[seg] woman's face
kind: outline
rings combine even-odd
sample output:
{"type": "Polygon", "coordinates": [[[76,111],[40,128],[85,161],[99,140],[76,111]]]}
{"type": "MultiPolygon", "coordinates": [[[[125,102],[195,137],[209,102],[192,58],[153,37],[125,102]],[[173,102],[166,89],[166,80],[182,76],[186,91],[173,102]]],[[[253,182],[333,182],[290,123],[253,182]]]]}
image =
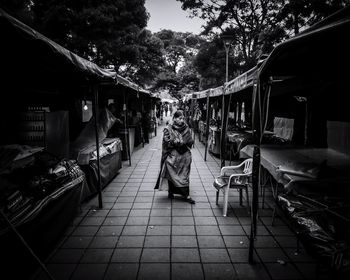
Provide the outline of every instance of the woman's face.
{"type": "Polygon", "coordinates": [[[184,116],[182,115],[178,116],[180,117],[174,118],[174,120],[175,124],[180,125],[182,125],[184,122],[184,116]]]}

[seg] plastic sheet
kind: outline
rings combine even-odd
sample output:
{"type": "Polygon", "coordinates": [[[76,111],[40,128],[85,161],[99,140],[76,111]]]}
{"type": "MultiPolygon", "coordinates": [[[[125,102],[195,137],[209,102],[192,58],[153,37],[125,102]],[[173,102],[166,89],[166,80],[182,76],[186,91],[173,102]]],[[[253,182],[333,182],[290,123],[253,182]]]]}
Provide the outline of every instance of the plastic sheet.
{"type": "Polygon", "coordinates": [[[350,205],[349,200],[345,197],[340,195],[331,197],[319,195],[314,197],[309,197],[298,194],[285,194],[278,196],[279,204],[292,220],[299,235],[309,253],[315,257],[327,263],[335,271],[344,274],[350,274],[350,205]]]}

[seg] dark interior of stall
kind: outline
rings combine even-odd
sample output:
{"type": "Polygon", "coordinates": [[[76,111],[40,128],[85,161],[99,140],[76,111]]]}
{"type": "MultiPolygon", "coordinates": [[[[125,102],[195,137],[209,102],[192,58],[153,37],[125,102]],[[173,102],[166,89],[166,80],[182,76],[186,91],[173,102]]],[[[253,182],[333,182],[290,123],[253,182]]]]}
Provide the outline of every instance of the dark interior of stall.
{"type": "Polygon", "coordinates": [[[289,149],[295,149],[295,157],[285,159],[285,163],[279,167],[287,169],[286,174],[292,174],[286,185],[281,178],[280,193],[277,197],[277,206],[291,224],[308,252],[333,270],[337,277],[348,277],[350,272],[350,193],[349,189],[350,183],[350,115],[348,111],[347,94],[349,90],[346,74],[338,69],[332,73],[333,62],[325,65],[328,75],[322,74],[318,77],[303,78],[296,81],[291,79],[276,85],[272,85],[267,130],[273,129],[274,118],[294,119],[293,132],[293,138],[286,142],[290,147],[281,148],[280,153],[283,158],[283,151],[288,153],[289,149]],[[297,84],[302,80],[303,84],[297,84]]]}

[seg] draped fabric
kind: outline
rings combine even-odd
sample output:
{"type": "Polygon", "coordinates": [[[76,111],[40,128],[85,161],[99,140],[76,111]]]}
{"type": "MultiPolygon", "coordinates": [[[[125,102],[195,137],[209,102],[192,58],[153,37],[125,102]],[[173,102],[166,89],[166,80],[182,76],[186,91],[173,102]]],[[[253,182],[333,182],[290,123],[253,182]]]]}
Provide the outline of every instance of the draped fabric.
{"type": "Polygon", "coordinates": [[[168,186],[170,185],[170,192],[180,194],[185,196],[189,195],[189,182],[190,168],[192,160],[190,149],[194,142],[188,125],[184,123],[183,125],[179,126],[175,124],[168,125],[163,132],[162,160],[161,163],[161,170],[155,189],[159,188],[161,190],[168,190],[168,186]]]}

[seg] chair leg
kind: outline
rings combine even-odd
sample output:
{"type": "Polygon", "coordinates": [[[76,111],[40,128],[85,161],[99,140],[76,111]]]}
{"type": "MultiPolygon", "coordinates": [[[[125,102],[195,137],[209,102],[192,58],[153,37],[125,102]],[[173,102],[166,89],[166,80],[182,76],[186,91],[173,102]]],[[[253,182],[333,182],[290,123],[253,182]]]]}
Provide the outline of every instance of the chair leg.
{"type": "Polygon", "coordinates": [[[225,217],[227,216],[228,200],[228,196],[229,188],[227,187],[225,187],[223,188],[224,192],[224,199],[223,212],[223,216],[225,217]]]}
{"type": "Polygon", "coordinates": [[[247,205],[248,213],[250,212],[249,196],[248,191],[248,187],[245,188],[246,194],[247,205]]]}
{"type": "Polygon", "coordinates": [[[243,205],[242,200],[242,189],[239,189],[239,201],[241,207],[243,205]]]}
{"type": "Polygon", "coordinates": [[[217,190],[216,195],[216,205],[218,205],[219,195],[220,190],[217,190]]]}

